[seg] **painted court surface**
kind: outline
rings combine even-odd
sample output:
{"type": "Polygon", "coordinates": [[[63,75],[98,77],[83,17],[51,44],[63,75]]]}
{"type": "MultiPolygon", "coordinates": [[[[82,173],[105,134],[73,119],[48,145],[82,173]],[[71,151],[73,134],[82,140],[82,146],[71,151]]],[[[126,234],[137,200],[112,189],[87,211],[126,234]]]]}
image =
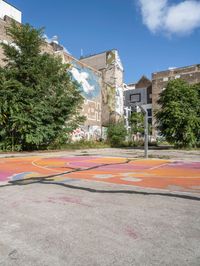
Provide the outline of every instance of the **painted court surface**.
{"type": "Polygon", "coordinates": [[[87,156],[75,156],[73,157],[46,157],[48,158],[40,157],[8,158],[4,158],[0,159],[0,184],[10,183],[21,184],[31,182],[69,183],[74,181],[83,179],[93,181],[97,181],[111,183],[134,186],[144,188],[150,188],[163,189],[173,191],[191,192],[200,193],[200,162],[189,162],[162,160],[154,160],[132,159],[109,157],[87,156]]]}

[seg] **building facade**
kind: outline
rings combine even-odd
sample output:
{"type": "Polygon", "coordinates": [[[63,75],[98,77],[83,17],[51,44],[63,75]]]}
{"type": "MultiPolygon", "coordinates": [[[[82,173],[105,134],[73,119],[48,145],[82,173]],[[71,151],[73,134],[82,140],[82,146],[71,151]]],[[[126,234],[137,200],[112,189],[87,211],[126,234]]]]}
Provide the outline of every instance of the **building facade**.
{"type": "Polygon", "coordinates": [[[152,102],[153,122],[153,135],[156,139],[158,133],[156,129],[156,125],[155,112],[160,108],[157,102],[159,98],[160,93],[166,88],[167,84],[170,80],[179,79],[179,78],[183,80],[184,80],[190,84],[195,84],[200,83],[200,64],[195,64],[197,65],[193,65],[179,68],[175,68],[164,71],[152,73],[152,102]]]}
{"type": "Polygon", "coordinates": [[[102,97],[102,126],[107,127],[110,123],[117,122],[123,118],[123,111],[124,107],[123,102],[123,97],[124,85],[123,76],[124,70],[117,50],[110,50],[105,52],[101,53],[82,58],[80,61],[96,69],[101,72],[102,76],[102,91],[101,89],[102,97]]]}
{"type": "Polygon", "coordinates": [[[152,124],[152,84],[150,80],[144,76],[142,76],[140,80],[136,83],[132,83],[127,85],[125,85],[124,96],[124,116],[125,124],[127,129],[130,129],[129,120],[130,117],[133,112],[141,112],[140,106],[142,105],[143,108],[147,111],[148,115],[148,122],[151,126],[152,124]]]}

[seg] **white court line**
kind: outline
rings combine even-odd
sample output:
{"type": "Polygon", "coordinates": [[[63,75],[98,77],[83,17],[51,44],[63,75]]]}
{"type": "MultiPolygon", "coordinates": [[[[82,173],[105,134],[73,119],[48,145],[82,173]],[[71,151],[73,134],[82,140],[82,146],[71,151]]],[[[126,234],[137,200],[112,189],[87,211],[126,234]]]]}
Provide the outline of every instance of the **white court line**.
{"type": "Polygon", "coordinates": [[[157,166],[152,167],[146,170],[154,170],[159,168],[163,166],[169,165],[171,163],[167,162],[169,163],[165,163],[157,166]]]}
{"type": "MultiPolygon", "coordinates": [[[[42,166],[36,164],[36,162],[47,158],[53,158],[55,157],[53,157],[42,157],[38,158],[34,160],[31,162],[34,167],[35,165],[35,167],[51,171],[56,172],[61,174],[62,172],[49,168],[42,166]]],[[[101,157],[100,155],[100,158],[106,158],[110,159],[115,158],[120,158],[118,157],[101,157]]],[[[70,167],[70,163],[72,162],[66,162],[66,165],[70,167]]],[[[56,157],[55,158],[59,158],[60,157],[56,157]]],[[[78,162],[78,157],[77,160],[78,162]]],[[[96,159],[95,157],[94,160],[96,159]]],[[[124,159],[123,157],[122,159],[124,159]]],[[[122,163],[124,163],[123,161],[122,163]]],[[[89,158],[88,159],[89,161],[89,158]]]]}
{"type": "Polygon", "coordinates": [[[38,168],[40,168],[44,170],[46,170],[53,171],[53,172],[61,174],[62,172],[49,168],[41,166],[36,164],[36,162],[41,160],[45,158],[41,158],[37,159],[39,158],[36,159],[32,161],[32,165],[38,168]]]}

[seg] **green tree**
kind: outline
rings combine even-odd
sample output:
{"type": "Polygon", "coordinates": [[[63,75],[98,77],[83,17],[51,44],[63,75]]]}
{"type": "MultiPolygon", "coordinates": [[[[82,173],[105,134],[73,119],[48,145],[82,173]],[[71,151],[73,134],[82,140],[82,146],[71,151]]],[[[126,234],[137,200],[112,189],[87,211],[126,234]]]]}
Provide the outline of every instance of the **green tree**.
{"type": "Polygon", "coordinates": [[[144,114],[141,112],[132,112],[131,117],[130,115],[129,121],[131,128],[131,132],[132,134],[136,134],[139,133],[144,134],[144,114]]]}
{"type": "Polygon", "coordinates": [[[108,140],[113,147],[121,146],[125,140],[125,139],[127,135],[127,131],[125,127],[123,122],[117,122],[119,123],[114,123],[109,125],[107,133],[108,137],[108,140]]]}
{"type": "Polygon", "coordinates": [[[165,90],[160,94],[160,98],[158,102],[161,108],[156,112],[156,116],[158,125],[158,128],[163,136],[165,137],[168,142],[173,144],[178,147],[194,147],[198,144],[200,133],[200,100],[199,85],[190,85],[186,82],[180,79],[177,79],[169,82],[165,90]]]}
{"type": "Polygon", "coordinates": [[[42,48],[45,44],[43,37],[43,29],[37,30],[28,24],[20,26],[14,23],[7,29],[7,33],[13,41],[12,45],[1,43],[5,56],[5,67],[0,69],[0,141],[1,149],[14,150],[38,149],[47,146],[58,139],[65,139],[67,136],[67,132],[73,130],[84,118],[79,115],[79,113],[83,100],[78,87],[77,83],[73,81],[69,71],[69,65],[62,64],[61,58],[42,52],[42,48]]]}

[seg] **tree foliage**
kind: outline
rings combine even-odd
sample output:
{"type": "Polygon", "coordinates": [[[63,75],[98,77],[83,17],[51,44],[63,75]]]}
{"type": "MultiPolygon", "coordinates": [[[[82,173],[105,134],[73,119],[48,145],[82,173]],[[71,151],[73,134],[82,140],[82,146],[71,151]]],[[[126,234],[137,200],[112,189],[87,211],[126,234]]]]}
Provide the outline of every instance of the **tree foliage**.
{"type": "Polygon", "coordinates": [[[177,79],[169,82],[165,90],[160,94],[160,98],[158,102],[161,107],[156,113],[156,116],[158,124],[158,128],[163,136],[165,137],[168,142],[174,144],[179,147],[196,147],[200,139],[200,85],[190,85],[186,82],[180,79],[177,79]]]}
{"type": "Polygon", "coordinates": [[[141,133],[139,134],[144,134],[144,119],[145,117],[143,113],[141,112],[132,112],[131,117],[130,115],[129,121],[131,128],[131,133],[134,134],[141,133]]]}
{"type": "Polygon", "coordinates": [[[69,65],[62,64],[61,58],[42,52],[42,47],[44,46],[43,31],[42,29],[37,30],[28,24],[24,25],[18,25],[14,23],[7,29],[7,33],[13,41],[12,45],[3,43],[1,44],[4,50],[6,67],[0,69],[0,141],[1,149],[14,150],[19,150],[36,149],[45,147],[55,141],[65,139],[68,131],[72,131],[83,119],[79,114],[83,99],[80,93],[78,85],[73,81],[69,72],[69,65]]]}
{"type": "Polygon", "coordinates": [[[122,122],[114,123],[109,125],[107,133],[108,139],[108,140],[113,147],[121,146],[127,135],[127,131],[124,125],[123,120],[122,122]]]}

